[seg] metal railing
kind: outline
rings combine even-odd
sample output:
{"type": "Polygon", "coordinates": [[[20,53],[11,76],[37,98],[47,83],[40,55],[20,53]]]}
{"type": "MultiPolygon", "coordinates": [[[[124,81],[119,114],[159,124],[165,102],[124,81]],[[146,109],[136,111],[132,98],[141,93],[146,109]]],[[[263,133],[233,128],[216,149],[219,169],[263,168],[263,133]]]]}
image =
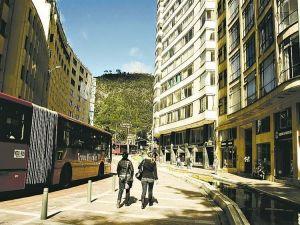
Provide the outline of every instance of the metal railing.
{"type": "Polygon", "coordinates": [[[280,15],[279,16],[280,19],[279,24],[279,33],[281,32],[290,26],[298,21],[298,12],[299,11],[295,10],[293,11],[285,16],[286,17],[280,18],[280,15]]]}
{"type": "Polygon", "coordinates": [[[274,77],[271,81],[262,87],[260,89],[261,97],[265,96],[267,94],[273,90],[276,86],[276,81],[274,77]]]}
{"type": "Polygon", "coordinates": [[[280,84],[294,77],[300,76],[300,63],[294,65],[293,66],[281,71],[279,77],[279,84],[280,84]]]}

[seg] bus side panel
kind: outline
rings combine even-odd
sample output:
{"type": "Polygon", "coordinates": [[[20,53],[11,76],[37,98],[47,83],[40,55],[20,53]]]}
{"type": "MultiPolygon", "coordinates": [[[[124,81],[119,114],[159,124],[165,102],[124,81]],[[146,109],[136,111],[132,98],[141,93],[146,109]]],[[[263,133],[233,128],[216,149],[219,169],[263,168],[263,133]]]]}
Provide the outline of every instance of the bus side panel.
{"type": "Polygon", "coordinates": [[[28,145],[24,144],[20,144],[7,142],[0,142],[0,191],[8,191],[24,189],[25,185],[27,169],[28,151],[28,145]]]}

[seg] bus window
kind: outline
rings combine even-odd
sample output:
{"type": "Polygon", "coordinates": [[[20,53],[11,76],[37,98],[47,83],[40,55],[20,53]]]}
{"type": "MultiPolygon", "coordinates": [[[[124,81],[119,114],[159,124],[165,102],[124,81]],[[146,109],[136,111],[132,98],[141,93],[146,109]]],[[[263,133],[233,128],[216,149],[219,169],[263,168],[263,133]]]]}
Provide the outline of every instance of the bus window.
{"type": "Polygon", "coordinates": [[[19,107],[10,103],[4,103],[2,100],[0,103],[0,141],[6,142],[25,143],[29,143],[30,123],[30,121],[25,121],[28,120],[28,111],[24,108],[23,110],[23,107],[19,107]]]}

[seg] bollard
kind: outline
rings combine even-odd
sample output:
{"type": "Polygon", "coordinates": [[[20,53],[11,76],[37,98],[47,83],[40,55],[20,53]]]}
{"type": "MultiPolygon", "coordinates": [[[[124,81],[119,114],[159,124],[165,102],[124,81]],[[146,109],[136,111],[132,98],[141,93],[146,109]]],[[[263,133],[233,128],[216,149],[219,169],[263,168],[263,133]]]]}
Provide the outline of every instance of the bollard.
{"type": "Polygon", "coordinates": [[[92,182],[90,179],[88,182],[87,197],[87,202],[90,203],[91,203],[92,191],[92,182]]]}
{"type": "Polygon", "coordinates": [[[44,188],[42,202],[41,216],[40,219],[42,220],[46,220],[47,218],[48,202],[48,188],[44,188]]]}
{"type": "Polygon", "coordinates": [[[115,192],[116,188],[115,186],[116,182],[116,175],[113,175],[112,180],[112,192],[115,192]]]}

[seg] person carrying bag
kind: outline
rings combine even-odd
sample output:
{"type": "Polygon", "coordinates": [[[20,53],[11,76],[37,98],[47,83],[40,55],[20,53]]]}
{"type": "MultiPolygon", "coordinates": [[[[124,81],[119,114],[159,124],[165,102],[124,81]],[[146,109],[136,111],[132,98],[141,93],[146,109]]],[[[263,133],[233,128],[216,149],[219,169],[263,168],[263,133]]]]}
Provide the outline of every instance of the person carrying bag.
{"type": "Polygon", "coordinates": [[[128,206],[129,206],[130,194],[130,190],[132,186],[134,170],[132,162],[128,159],[128,154],[126,151],[124,154],[123,152],[122,158],[119,162],[117,168],[117,172],[119,179],[119,190],[117,202],[117,208],[120,208],[121,204],[121,200],[123,193],[124,189],[126,190],[125,205],[128,206]]]}
{"type": "Polygon", "coordinates": [[[149,206],[153,206],[153,193],[154,181],[159,179],[158,178],[157,173],[157,168],[154,155],[150,153],[140,164],[138,168],[139,168],[139,171],[136,175],[137,179],[141,178],[142,190],[141,201],[142,203],[141,208],[144,209],[146,205],[145,197],[148,188],[148,196],[149,206]],[[139,172],[140,172],[141,175],[139,175],[139,172]]]}

